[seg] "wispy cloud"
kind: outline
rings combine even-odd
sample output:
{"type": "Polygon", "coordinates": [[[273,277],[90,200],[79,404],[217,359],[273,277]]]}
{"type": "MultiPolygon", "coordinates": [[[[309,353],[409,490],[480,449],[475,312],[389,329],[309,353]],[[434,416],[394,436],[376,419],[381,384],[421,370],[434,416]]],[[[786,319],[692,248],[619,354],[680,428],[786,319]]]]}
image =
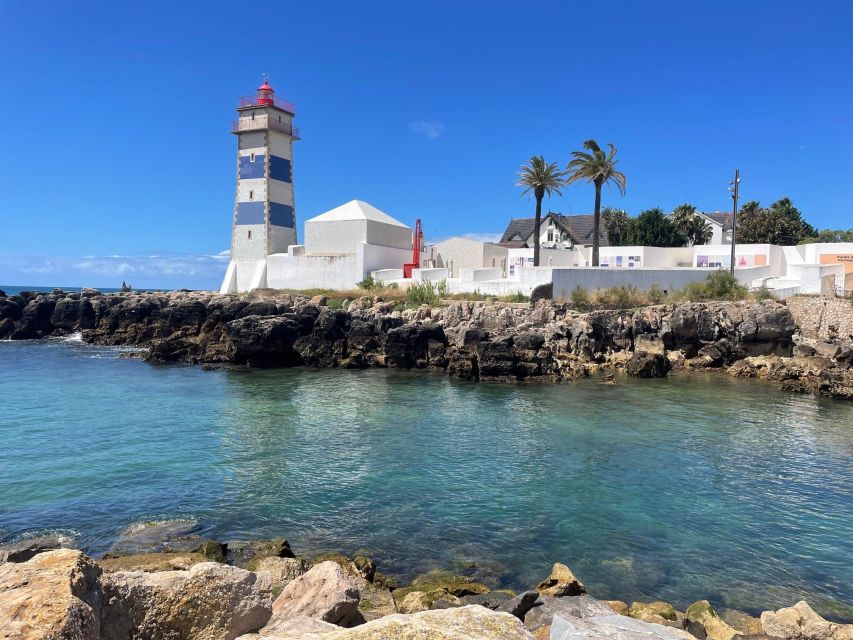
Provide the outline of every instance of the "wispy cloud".
{"type": "Polygon", "coordinates": [[[72,286],[117,287],[124,281],[141,288],[177,288],[210,289],[218,288],[227,266],[229,251],[216,254],[177,253],[167,254],[87,256],[55,256],[49,257],[33,255],[0,253],[0,285],[37,286],[72,286]]]}
{"type": "Polygon", "coordinates": [[[429,139],[437,139],[445,133],[446,129],[445,125],[440,121],[425,121],[417,121],[410,124],[411,132],[422,135],[429,139]]]}
{"type": "Polygon", "coordinates": [[[465,233],[452,236],[443,236],[436,239],[430,238],[430,243],[436,244],[452,237],[458,237],[483,242],[498,242],[503,234],[499,233],[473,232],[471,233],[465,233]]]}

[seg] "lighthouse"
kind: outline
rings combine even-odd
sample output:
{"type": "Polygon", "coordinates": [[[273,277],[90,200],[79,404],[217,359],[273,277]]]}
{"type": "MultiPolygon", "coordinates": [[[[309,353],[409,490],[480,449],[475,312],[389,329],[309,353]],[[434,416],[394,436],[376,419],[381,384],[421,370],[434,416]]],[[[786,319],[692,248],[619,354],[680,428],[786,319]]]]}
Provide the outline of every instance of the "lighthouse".
{"type": "Polygon", "coordinates": [[[231,131],[237,138],[236,191],[233,215],[231,246],[231,262],[222,289],[237,290],[265,286],[261,280],[265,277],[260,268],[268,255],[286,253],[289,246],[297,244],[293,175],[293,141],[299,139],[299,131],[292,125],[296,110],[292,104],[277,97],[266,76],[254,96],[240,98],[237,109],[238,119],[232,123],[231,131]]]}

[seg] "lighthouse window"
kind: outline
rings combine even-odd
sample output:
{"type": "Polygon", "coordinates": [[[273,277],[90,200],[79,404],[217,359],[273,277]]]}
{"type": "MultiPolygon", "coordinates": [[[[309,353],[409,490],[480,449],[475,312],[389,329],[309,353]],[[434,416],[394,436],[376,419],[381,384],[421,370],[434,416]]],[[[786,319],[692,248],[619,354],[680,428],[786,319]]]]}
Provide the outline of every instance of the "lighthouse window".
{"type": "Polygon", "coordinates": [[[250,200],[253,199],[253,190],[250,190],[249,193],[249,198],[250,200]]]}
{"type": "Polygon", "coordinates": [[[255,153],[251,153],[250,156],[250,162],[255,162],[255,153]]]}
{"type": "Polygon", "coordinates": [[[251,238],[252,233],[251,230],[248,230],[248,239],[252,239],[251,238]]]}

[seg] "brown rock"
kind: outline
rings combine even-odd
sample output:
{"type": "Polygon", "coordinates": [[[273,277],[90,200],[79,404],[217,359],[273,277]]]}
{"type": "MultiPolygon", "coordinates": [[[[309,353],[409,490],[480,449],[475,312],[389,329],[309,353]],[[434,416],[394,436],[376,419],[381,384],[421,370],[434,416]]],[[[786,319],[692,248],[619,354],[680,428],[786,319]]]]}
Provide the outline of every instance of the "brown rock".
{"type": "Polygon", "coordinates": [[[313,618],[334,624],[345,624],[356,615],[360,596],[359,590],[338,564],[332,561],[325,561],[313,567],[306,573],[289,582],[273,604],[273,615],[264,630],[264,635],[270,635],[281,629],[286,629],[289,620],[301,616],[313,618]]]}
{"type": "Polygon", "coordinates": [[[780,609],[776,612],[768,611],[763,612],[760,619],[764,634],[790,640],[853,640],[853,625],[832,623],[819,616],[805,601],[800,601],[791,607],[780,609]]]}
{"type": "Polygon", "coordinates": [[[62,549],[41,553],[26,562],[0,565],[0,637],[10,640],[62,639],[85,640],[99,640],[101,632],[99,618],[103,598],[98,581],[101,571],[94,562],[80,551],[62,549]]]}
{"type": "Polygon", "coordinates": [[[722,620],[707,600],[702,600],[694,603],[688,607],[686,613],[689,626],[698,624],[703,626],[707,637],[711,640],[730,640],[734,635],[743,635],[722,620]]]}
{"type": "Polygon", "coordinates": [[[625,602],[617,600],[606,600],[601,601],[619,614],[628,615],[628,606],[625,602]]]}
{"type": "Polygon", "coordinates": [[[203,562],[210,562],[209,558],[201,553],[146,553],[98,560],[97,563],[104,571],[109,573],[117,571],[136,571],[149,572],[164,571],[187,570],[194,565],[203,562]]]}
{"type": "Polygon", "coordinates": [[[104,638],[120,638],[124,640],[147,640],[153,638],[167,638],[201,640],[215,640],[228,639],[261,628],[270,617],[272,596],[270,591],[271,585],[256,574],[239,568],[210,562],[195,564],[187,571],[161,571],[152,573],[120,571],[104,575],[102,580],[106,604],[103,618],[102,631],[104,638]]]}
{"type": "Polygon", "coordinates": [[[581,595],[586,592],[584,585],[572,572],[567,565],[559,563],[555,563],[552,568],[551,574],[537,586],[536,590],[542,595],[557,597],[581,595]]]}

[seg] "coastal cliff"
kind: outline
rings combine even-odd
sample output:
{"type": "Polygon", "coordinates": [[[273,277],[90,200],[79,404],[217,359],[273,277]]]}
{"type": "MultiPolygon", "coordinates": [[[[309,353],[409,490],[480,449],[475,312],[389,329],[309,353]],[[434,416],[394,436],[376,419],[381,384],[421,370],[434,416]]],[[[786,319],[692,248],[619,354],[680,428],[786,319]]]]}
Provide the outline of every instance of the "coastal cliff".
{"type": "MultiPolygon", "coordinates": [[[[317,367],[431,369],[462,379],[557,382],[622,368],[639,377],[662,377],[671,371],[722,368],[739,377],[764,377],[792,390],[853,399],[853,336],[846,335],[844,317],[832,332],[814,330],[811,306],[827,307],[821,298],[800,298],[789,306],[773,301],[664,304],[633,309],[580,312],[568,305],[542,301],[532,304],[450,301],[446,306],[399,309],[396,302],[363,296],[334,309],[322,295],[312,298],[263,289],[246,296],[191,292],[102,294],[86,288],[80,292],[25,293],[0,297],[0,339],[30,339],[81,333],[83,340],[93,344],[143,347],[147,361],[182,362],[215,366],[246,365],[258,367],[310,366],[317,367]]],[[[853,316],[853,307],[840,300],[833,313],[853,316]]]]}

